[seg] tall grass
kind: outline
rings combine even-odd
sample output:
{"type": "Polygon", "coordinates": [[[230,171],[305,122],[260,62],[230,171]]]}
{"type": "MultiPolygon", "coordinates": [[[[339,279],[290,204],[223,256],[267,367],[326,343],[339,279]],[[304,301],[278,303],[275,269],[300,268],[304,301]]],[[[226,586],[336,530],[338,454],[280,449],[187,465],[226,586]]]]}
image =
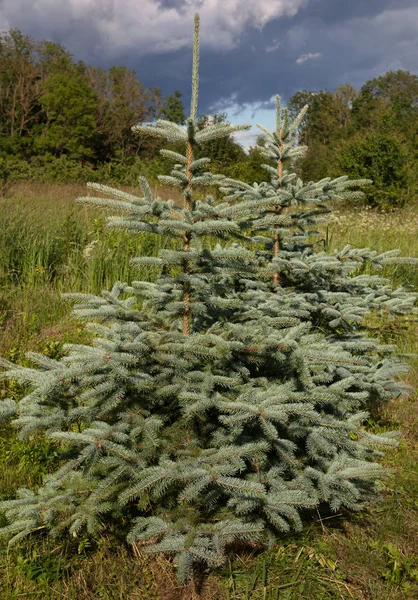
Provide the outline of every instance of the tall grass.
{"type": "MultiPolygon", "coordinates": [[[[96,293],[109,288],[117,281],[130,282],[135,279],[151,279],[156,276],[151,267],[130,265],[131,257],[142,255],[154,256],[171,242],[163,237],[143,234],[137,236],[106,228],[103,211],[97,211],[75,204],[75,197],[86,194],[85,186],[78,185],[40,184],[19,184],[13,188],[6,199],[0,199],[0,326],[2,333],[0,340],[0,353],[20,355],[27,349],[29,340],[35,338],[45,330],[69,328],[70,304],[60,299],[61,292],[82,291],[96,293]]],[[[168,196],[165,190],[158,190],[159,196],[168,196]]]]}
{"type": "Polygon", "coordinates": [[[148,235],[133,236],[123,232],[108,230],[104,227],[104,213],[74,204],[75,196],[85,194],[85,188],[81,186],[39,185],[35,187],[39,195],[34,195],[33,190],[25,185],[17,186],[13,194],[1,201],[0,242],[0,286],[5,287],[12,285],[38,287],[48,285],[57,289],[99,291],[116,280],[130,281],[134,277],[147,277],[147,271],[133,271],[128,261],[135,255],[147,253],[154,255],[167,241],[162,238],[148,235]]]}
{"type": "MultiPolygon", "coordinates": [[[[338,210],[333,211],[332,219],[325,232],[325,241],[328,249],[340,248],[347,244],[360,248],[367,247],[380,253],[392,249],[399,249],[402,256],[418,256],[418,209],[411,204],[409,207],[395,212],[385,211],[379,212],[362,206],[346,207],[344,211],[338,210]]],[[[391,277],[395,285],[410,285],[418,288],[418,270],[416,265],[398,265],[385,268],[384,274],[391,277]]]]}

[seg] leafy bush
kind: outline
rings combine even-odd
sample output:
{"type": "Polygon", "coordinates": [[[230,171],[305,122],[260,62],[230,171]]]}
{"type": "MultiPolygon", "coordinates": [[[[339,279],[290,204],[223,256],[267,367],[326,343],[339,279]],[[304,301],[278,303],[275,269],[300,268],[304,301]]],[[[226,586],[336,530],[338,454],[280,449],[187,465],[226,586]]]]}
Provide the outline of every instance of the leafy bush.
{"type": "Polygon", "coordinates": [[[371,133],[367,135],[356,136],[344,144],[338,163],[341,171],[347,173],[352,177],[370,177],[373,181],[373,187],[366,190],[366,198],[369,204],[376,205],[386,208],[391,207],[397,207],[405,205],[409,199],[407,191],[407,184],[408,176],[406,166],[408,161],[405,150],[400,140],[392,135],[377,133],[371,133]]]}

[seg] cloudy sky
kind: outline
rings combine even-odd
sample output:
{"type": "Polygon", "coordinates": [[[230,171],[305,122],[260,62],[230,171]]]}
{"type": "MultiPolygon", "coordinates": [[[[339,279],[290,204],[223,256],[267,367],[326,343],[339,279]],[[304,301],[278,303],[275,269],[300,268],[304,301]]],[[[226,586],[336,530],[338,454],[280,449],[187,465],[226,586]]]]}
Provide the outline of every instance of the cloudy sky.
{"type": "Polygon", "coordinates": [[[113,64],[125,65],[135,69],[140,80],[147,85],[160,86],[166,95],[177,89],[183,93],[185,102],[189,102],[193,14],[198,11],[201,17],[201,76],[200,113],[227,112],[232,122],[260,122],[268,127],[273,126],[274,94],[279,93],[285,101],[298,90],[332,90],[340,84],[348,82],[359,88],[366,80],[392,70],[403,69],[418,74],[418,0],[0,0],[0,30],[18,28],[37,39],[49,39],[63,44],[76,58],[91,64],[107,67],[113,64]]]}

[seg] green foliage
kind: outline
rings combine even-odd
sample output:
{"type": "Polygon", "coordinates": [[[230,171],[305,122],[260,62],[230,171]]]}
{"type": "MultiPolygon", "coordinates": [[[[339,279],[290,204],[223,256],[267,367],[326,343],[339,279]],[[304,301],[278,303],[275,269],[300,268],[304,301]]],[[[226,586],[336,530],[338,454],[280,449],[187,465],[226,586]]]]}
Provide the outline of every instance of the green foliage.
{"type": "Polygon", "coordinates": [[[166,100],[166,104],[162,112],[162,116],[167,120],[179,124],[183,125],[186,119],[185,110],[183,102],[181,101],[182,95],[177,89],[173,94],[169,95],[166,100]]]}
{"type": "Polygon", "coordinates": [[[384,114],[393,117],[392,127],[396,131],[401,131],[410,139],[416,135],[415,127],[418,115],[418,77],[406,71],[399,70],[395,72],[389,71],[384,75],[366,82],[362,87],[358,96],[353,103],[352,109],[354,123],[364,128],[373,128],[378,124],[384,114]],[[414,124],[411,131],[411,123],[414,124]]]}
{"type": "Polygon", "coordinates": [[[391,585],[398,585],[398,586],[408,579],[412,581],[418,582],[418,562],[412,558],[405,558],[397,548],[392,543],[388,542],[383,545],[383,549],[386,555],[388,569],[383,574],[384,579],[391,585]]]}
{"type": "MultiPolygon", "coordinates": [[[[244,160],[240,159],[233,163],[225,165],[221,163],[217,165],[217,171],[223,173],[227,178],[238,179],[247,183],[251,184],[255,182],[260,183],[268,179],[268,174],[263,166],[266,162],[266,158],[264,157],[260,148],[256,146],[250,148],[248,155],[244,160]]],[[[211,170],[215,170],[215,166],[211,164],[211,170]]]]}
{"type": "MultiPolygon", "coordinates": [[[[303,533],[284,535],[275,547],[260,554],[256,550],[240,551],[230,554],[217,579],[211,578],[203,588],[201,597],[228,600],[273,600],[278,595],[289,600],[320,600],[337,597],[347,599],[366,594],[376,600],[397,600],[401,598],[413,598],[417,595],[415,538],[416,522],[416,443],[411,437],[409,447],[405,445],[391,453],[389,463],[393,470],[380,501],[364,515],[358,514],[349,519],[344,515],[317,514],[303,533]]],[[[87,537],[54,539],[45,536],[34,538],[7,550],[3,545],[0,562],[0,592],[5,598],[41,594],[48,600],[56,600],[61,595],[95,600],[99,595],[110,600],[118,593],[131,600],[164,596],[169,600],[188,599],[192,594],[190,587],[180,588],[172,576],[172,565],[160,559],[156,561],[142,553],[137,556],[109,535],[90,542],[87,537]],[[34,572],[29,567],[33,560],[34,572]],[[60,576],[55,580],[57,569],[60,576]]],[[[396,427],[399,418],[410,427],[416,420],[416,402],[399,402],[392,410],[387,427],[396,427]]]]}
{"type": "Polygon", "coordinates": [[[46,119],[45,132],[41,132],[35,143],[36,147],[57,157],[67,154],[76,160],[84,160],[93,156],[92,143],[96,134],[96,128],[95,113],[97,109],[97,100],[89,85],[82,78],[64,74],[55,74],[45,81],[42,94],[39,99],[40,104],[45,113],[46,119]]]}
{"type": "Polygon", "coordinates": [[[94,169],[86,164],[82,165],[80,162],[65,155],[58,158],[48,154],[31,157],[28,161],[14,156],[0,158],[0,195],[6,196],[14,183],[20,182],[83,183],[101,181],[111,184],[126,185],[131,186],[136,185],[139,176],[148,176],[151,181],[156,181],[158,175],[167,163],[162,156],[144,158],[138,157],[129,157],[123,160],[119,158],[102,164],[94,169]]]}
{"type": "MultiPolygon", "coordinates": [[[[233,166],[239,163],[246,165],[246,160],[245,153],[241,146],[233,141],[232,135],[222,137],[218,137],[204,143],[196,152],[197,158],[204,157],[211,159],[210,170],[215,173],[222,171],[229,167],[233,166]]],[[[209,125],[223,124],[227,122],[225,113],[210,116],[206,115],[202,115],[198,120],[196,125],[198,130],[202,130],[209,125]]]]}
{"type": "Polygon", "coordinates": [[[299,131],[301,141],[309,145],[308,153],[299,163],[304,177],[313,180],[331,174],[335,176],[347,173],[354,177],[366,177],[374,180],[375,188],[374,192],[366,192],[366,200],[372,205],[397,207],[411,201],[418,190],[416,145],[418,126],[418,77],[406,71],[387,72],[384,76],[367,81],[358,93],[349,85],[340,86],[333,92],[298,92],[289,101],[290,114],[294,115],[304,102],[309,106],[308,116],[302,124],[299,131]]]}
{"type": "Polygon", "coordinates": [[[5,186],[5,193],[12,183],[25,181],[54,182],[69,183],[79,181],[85,183],[95,177],[93,170],[87,167],[82,167],[78,161],[68,158],[65,154],[58,158],[56,158],[50,154],[48,155],[34,156],[28,161],[16,156],[11,156],[0,159],[0,170],[5,186]]]}
{"type": "MultiPolygon", "coordinates": [[[[24,442],[19,439],[4,427],[2,427],[0,445],[0,460],[5,470],[13,468],[18,478],[20,475],[30,473],[27,484],[35,486],[42,482],[44,476],[52,471],[59,464],[57,459],[59,452],[57,445],[49,440],[41,439],[43,438],[32,439],[28,442],[24,442]]],[[[6,497],[7,490],[3,489],[1,492],[2,497],[6,497]]]]}
{"type": "Polygon", "coordinates": [[[136,155],[144,142],[134,135],[131,127],[139,122],[145,121],[158,114],[158,105],[161,101],[159,90],[146,90],[136,77],[136,72],[121,66],[111,66],[105,78],[105,85],[108,89],[107,95],[102,99],[103,105],[101,118],[106,126],[106,134],[101,143],[109,145],[110,153],[109,158],[125,159],[136,155]]]}
{"type": "MultiPolygon", "coordinates": [[[[3,217],[0,223],[0,284],[5,291],[10,286],[40,288],[51,285],[53,289],[73,289],[82,283],[83,288],[97,293],[115,279],[131,280],[135,271],[129,263],[130,258],[141,252],[156,253],[160,243],[168,243],[145,235],[136,239],[124,232],[114,231],[109,232],[104,228],[102,216],[92,213],[84,214],[84,218],[69,207],[59,212],[53,203],[44,203],[34,209],[34,205],[22,198],[5,199],[2,209],[3,217]]],[[[141,271],[141,275],[146,278],[153,270],[145,266],[141,271]]],[[[10,310],[9,301],[5,300],[4,315],[10,310]]]]}
{"type": "Polygon", "coordinates": [[[14,28],[0,37],[0,58],[2,66],[0,77],[0,155],[7,157],[11,155],[28,162],[34,155],[50,153],[57,158],[66,153],[69,159],[82,163],[87,160],[96,166],[115,158],[135,156],[142,144],[131,132],[131,126],[139,121],[145,121],[160,114],[165,102],[158,88],[146,88],[138,81],[135,72],[123,67],[112,66],[108,71],[88,66],[81,62],[75,63],[70,53],[58,44],[47,41],[36,41],[14,28]]]}
{"type": "Polygon", "coordinates": [[[369,204],[384,207],[404,206],[408,199],[408,175],[406,167],[407,161],[407,155],[402,141],[389,134],[374,132],[354,136],[340,149],[341,153],[338,162],[339,168],[353,177],[370,177],[373,181],[373,188],[366,192],[369,204]]]}

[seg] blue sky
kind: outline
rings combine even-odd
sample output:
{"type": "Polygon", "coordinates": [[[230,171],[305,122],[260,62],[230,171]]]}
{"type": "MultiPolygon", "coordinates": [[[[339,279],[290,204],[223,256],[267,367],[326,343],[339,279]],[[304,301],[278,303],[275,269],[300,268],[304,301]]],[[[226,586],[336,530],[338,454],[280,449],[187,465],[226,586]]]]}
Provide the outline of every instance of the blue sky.
{"type": "MultiPolygon", "coordinates": [[[[359,88],[366,80],[383,74],[389,70],[403,69],[418,74],[418,0],[0,0],[0,30],[18,28],[37,39],[49,39],[63,44],[76,58],[91,64],[106,67],[117,63],[135,69],[140,80],[147,85],[160,86],[165,95],[180,89],[187,106],[189,101],[193,15],[197,10],[201,16],[201,78],[200,113],[226,112],[232,122],[259,122],[268,127],[274,125],[274,95],[279,93],[285,101],[299,90],[334,90],[339,84],[350,83],[359,88]]],[[[250,137],[240,139],[246,146],[255,139],[250,137]]]]}

